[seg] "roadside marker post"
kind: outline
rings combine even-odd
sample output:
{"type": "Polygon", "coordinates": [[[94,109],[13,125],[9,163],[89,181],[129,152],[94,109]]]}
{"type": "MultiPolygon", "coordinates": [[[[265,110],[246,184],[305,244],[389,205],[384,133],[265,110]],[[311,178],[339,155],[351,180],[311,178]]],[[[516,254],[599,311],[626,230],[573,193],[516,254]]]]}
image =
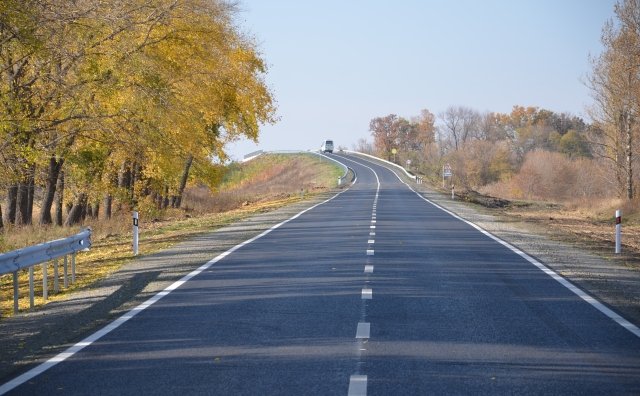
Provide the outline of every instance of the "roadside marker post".
{"type": "Polygon", "coordinates": [[[615,253],[620,255],[621,251],[621,210],[616,210],[615,217],[616,215],[615,226],[615,253]]]}
{"type": "Polygon", "coordinates": [[[139,229],[138,224],[139,216],[137,211],[134,211],[133,214],[133,255],[136,256],[138,255],[139,233],[139,229]]]}

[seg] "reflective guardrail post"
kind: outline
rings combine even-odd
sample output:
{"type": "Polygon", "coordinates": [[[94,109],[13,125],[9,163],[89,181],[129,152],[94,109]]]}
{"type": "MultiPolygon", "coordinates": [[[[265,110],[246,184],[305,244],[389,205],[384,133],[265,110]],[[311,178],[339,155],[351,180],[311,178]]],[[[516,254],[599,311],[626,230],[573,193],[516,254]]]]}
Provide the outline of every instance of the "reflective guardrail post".
{"type": "Polygon", "coordinates": [[[616,210],[615,217],[616,215],[615,236],[615,253],[620,255],[621,251],[621,210],[616,210]]]}
{"type": "Polygon", "coordinates": [[[139,216],[137,211],[134,211],[133,214],[133,255],[136,256],[138,255],[138,245],[139,241],[138,236],[139,238],[138,231],[138,224],[139,216]]]}

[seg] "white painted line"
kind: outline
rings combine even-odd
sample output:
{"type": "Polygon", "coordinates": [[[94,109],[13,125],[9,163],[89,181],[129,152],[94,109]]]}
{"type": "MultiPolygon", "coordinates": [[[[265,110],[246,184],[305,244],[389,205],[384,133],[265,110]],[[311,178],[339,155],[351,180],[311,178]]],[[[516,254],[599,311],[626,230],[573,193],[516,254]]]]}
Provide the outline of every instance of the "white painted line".
{"type": "Polygon", "coordinates": [[[372,289],[368,288],[363,288],[361,293],[362,299],[372,299],[372,289]]]}
{"type": "Polygon", "coordinates": [[[364,270],[365,273],[373,273],[374,269],[374,266],[372,265],[365,265],[364,270]]]}
{"type": "Polygon", "coordinates": [[[367,392],[367,375],[351,375],[350,378],[348,392],[348,396],[366,396],[367,392]]]}
{"type": "Polygon", "coordinates": [[[370,236],[374,236],[377,234],[374,232],[370,232],[369,234],[370,236]]]}
{"type": "Polygon", "coordinates": [[[371,223],[374,224],[376,223],[376,220],[372,220],[371,223]]]}
{"type": "MultiPolygon", "coordinates": [[[[584,301],[588,303],[612,320],[636,336],[640,338],[640,328],[627,320],[578,287],[573,284],[542,263],[522,251],[514,246],[483,229],[479,226],[461,217],[439,205],[425,197],[415,190],[400,178],[396,172],[392,171],[400,181],[423,200],[459,220],[468,224],[482,233],[511,250],[520,256],[568,289],[584,301]]],[[[361,158],[363,162],[374,163],[370,161],[361,158]]],[[[372,170],[370,167],[366,167],[372,170]]],[[[358,162],[349,160],[353,162],[358,162]]]]}
{"type": "Polygon", "coordinates": [[[375,240],[371,239],[369,239],[368,242],[368,244],[374,244],[375,242],[375,240]]]}
{"type": "Polygon", "coordinates": [[[374,229],[377,227],[375,225],[371,225],[370,228],[370,229],[374,229]]]}
{"type": "MultiPolygon", "coordinates": [[[[464,222],[495,241],[506,247],[542,271],[576,295],[581,299],[591,305],[606,316],[636,336],[640,338],[640,328],[618,314],[590,295],[567,280],[545,265],[509,243],[488,232],[479,226],[461,217],[423,196],[401,179],[397,173],[393,171],[397,178],[420,198],[430,204],[459,220],[464,222]]],[[[363,161],[371,163],[373,162],[362,159],[363,161]]]]}
{"type": "Polygon", "coordinates": [[[41,364],[6,383],[0,385],[0,396],[23,384],[76,354],[86,347],[90,345],[119,327],[126,322],[190,280],[237,250],[265,236],[280,227],[296,219],[307,212],[334,199],[350,189],[348,188],[328,199],[303,210],[292,217],[277,224],[257,235],[227,250],[173,283],[147,300],[124,314],[94,333],[41,364]]]}
{"type": "Polygon", "coordinates": [[[366,322],[359,322],[357,326],[356,339],[369,339],[370,337],[370,323],[366,322]]]}
{"type": "Polygon", "coordinates": [[[372,249],[367,249],[366,251],[366,255],[369,256],[373,256],[374,254],[374,250],[372,249]]]}

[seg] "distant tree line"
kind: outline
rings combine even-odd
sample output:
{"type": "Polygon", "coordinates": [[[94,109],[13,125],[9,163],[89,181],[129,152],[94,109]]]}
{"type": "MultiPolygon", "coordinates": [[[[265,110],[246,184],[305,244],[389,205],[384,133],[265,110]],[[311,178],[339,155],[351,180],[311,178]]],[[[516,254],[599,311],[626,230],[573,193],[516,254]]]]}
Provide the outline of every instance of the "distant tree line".
{"type": "Polygon", "coordinates": [[[586,82],[594,97],[594,105],[588,109],[592,122],[586,122],[578,116],[536,107],[514,106],[510,113],[482,112],[463,106],[450,106],[436,117],[429,110],[423,110],[419,116],[407,119],[392,114],[372,119],[369,126],[373,140],[371,145],[365,139],[358,142],[356,149],[374,152],[383,157],[404,164],[408,160],[415,171],[438,178],[445,163],[451,164],[456,175],[455,180],[467,188],[480,189],[499,183],[509,184],[508,196],[539,197],[537,190],[551,191],[554,198],[564,196],[564,190],[583,197],[618,196],[631,200],[635,197],[640,165],[637,160],[640,144],[640,14],[640,0],[622,0],[615,5],[615,19],[604,25],[602,38],[604,53],[592,59],[592,70],[586,82]],[[552,177],[545,174],[558,174],[552,177]]]}
{"type": "Polygon", "coordinates": [[[74,225],[87,216],[109,218],[114,210],[145,204],[159,207],[180,206],[185,184],[195,178],[211,184],[219,177],[220,169],[215,164],[226,159],[225,144],[241,136],[256,139],[260,123],[274,122],[274,106],[271,95],[263,80],[266,67],[252,41],[238,30],[234,22],[235,5],[222,0],[85,0],[73,1],[35,0],[3,0],[0,4],[0,189],[4,204],[0,209],[2,224],[30,224],[35,216],[40,224],[74,225]]]}

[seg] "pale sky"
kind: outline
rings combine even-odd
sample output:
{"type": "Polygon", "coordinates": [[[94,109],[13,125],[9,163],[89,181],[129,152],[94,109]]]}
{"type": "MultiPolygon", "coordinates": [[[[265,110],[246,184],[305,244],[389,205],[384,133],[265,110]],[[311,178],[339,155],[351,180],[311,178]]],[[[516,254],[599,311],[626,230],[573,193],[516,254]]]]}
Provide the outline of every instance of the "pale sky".
{"type": "Polygon", "coordinates": [[[372,118],[393,113],[407,118],[418,115],[425,108],[437,115],[451,105],[464,105],[480,111],[510,112],[513,105],[536,106],[558,112],[569,112],[587,119],[585,109],[592,101],[583,82],[590,69],[589,54],[598,55],[602,49],[600,38],[604,22],[613,16],[614,0],[424,0],[367,1],[301,0],[241,0],[238,26],[255,37],[262,55],[270,68],[265,80],[277,100],[279,123],[262,126],[258,145],[243,141],[228,147],[232,158],[241,159],[244,154],[257,150],[297,150],[318,149],[323,139],[333,139],[336,145],[350,148],[360,138],[370,138],[369,123],[372,118]]]}

